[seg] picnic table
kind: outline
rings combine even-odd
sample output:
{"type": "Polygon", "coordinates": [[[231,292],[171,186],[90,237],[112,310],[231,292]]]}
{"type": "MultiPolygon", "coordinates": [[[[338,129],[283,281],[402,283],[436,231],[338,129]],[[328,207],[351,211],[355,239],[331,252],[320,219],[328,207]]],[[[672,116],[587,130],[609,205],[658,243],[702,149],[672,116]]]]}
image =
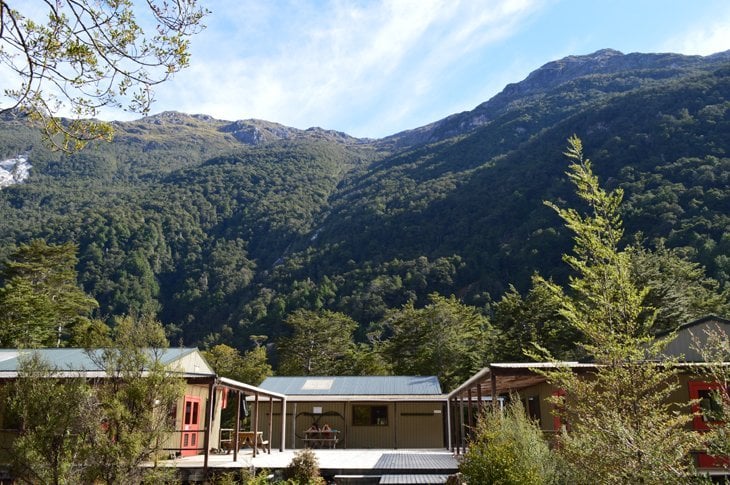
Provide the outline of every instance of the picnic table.
{"type": "Polygon", "coordinates": [[[338,441],[339,431],[334,429],[325,430],[317,429],[318,430],[309,429],[304,432],[304,442],[306,447],[315,448],[335,448],[338,441]]]}
{"type": "MultiPolygon", "coordinates": [[[[256,447],[265,452],[265,448],[268,444],[268,440],[264,440],[262,431],[255,432],[251,431],[239,431],[238,436],[239,437],[238,442],[240,447],[248,446],[252,448],[256,447]]],[[[225,440],[221,440],[221,448],[226,449],[228,453],[235,445],[234,441],[235,433],[230,429],[230,438],[225,440]]]]}

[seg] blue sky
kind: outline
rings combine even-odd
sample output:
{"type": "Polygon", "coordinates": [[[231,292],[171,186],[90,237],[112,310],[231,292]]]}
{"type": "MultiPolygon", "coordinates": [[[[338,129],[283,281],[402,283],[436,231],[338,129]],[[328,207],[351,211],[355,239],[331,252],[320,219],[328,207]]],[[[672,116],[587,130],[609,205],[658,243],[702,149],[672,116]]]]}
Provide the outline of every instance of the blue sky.
{"type": "MultiPolygon", "coordinates": [[[[358,1],[200,0],[212,12],[206,19],[207,28],[191,40],[191,66],[157,89],[153,113],[169,110],[206,114],[228,120],[259,118],[303,129],[314,126],[343,131],[359,137],[380,137],[426,124],[454,113],[471,109],[502,90],[507,83],[520,81],[544,63],[569,55],[590,53],[605,47],[625,52],[674,52],[703,55],[730,49],[730,0],[364,0],[358,1]]],[[[104,117],[130,119],[118,113],[107,113],[104,117]]]]}

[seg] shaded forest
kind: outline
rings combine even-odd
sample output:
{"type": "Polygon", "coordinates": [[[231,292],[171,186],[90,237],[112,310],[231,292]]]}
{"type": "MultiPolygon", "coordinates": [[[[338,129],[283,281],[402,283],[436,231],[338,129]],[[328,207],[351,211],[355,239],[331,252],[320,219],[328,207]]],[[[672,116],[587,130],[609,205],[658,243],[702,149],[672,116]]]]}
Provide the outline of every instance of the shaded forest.
{"type": "MultiPolygon", "coordinates": [[[[113,144],[94,144],[72,156],[49,151],[22,117],[7,116],[0,124],[0,159],[26,154],[33,167],[28,182],[0,189],[0,257],[11,255],[19,245],[40,237],[53,244],[76,243],[78,282],[99,304],[94,316],[103,320],[122,314],[154,315],[165,324],[172,343],[208,346],[225,344],[242,349],[254,348],[251,336],[267,336],[269,343],[290,335],[297,311],[334,312],[350,317],[355,344],[396,335],[400,314],[458,305],[449,295],[476,309],[509,337],[498,346],[503,357],[520,357],[519,341],[536,336],[559,353],[570,354],[569,338],[551,326],[551,309],[534,282],[534,273],[564,284],[569,272],[560,257],[571,248],[571,237],[543,201],[577,204],[565,174],[564,141],[574,133],[581,137],[603,185],[626,191],[622,208],[628,245],[636,244],[637,276],[654,283],[656,298],[667,298],[682,280],[717,295],[730,279],[730,138],[730,64],[725,56],[696,57],[601,53],[547,65],[470,112],[453,116],[432,125],[379,140],[363,140],[323,129],[297,130],[258,120],[229,122],[171,112],[117,125],[113,144]]],[[[659,324],[668,327],[717,308],[678,296],[659,324]]],[[[367,356],[359,353],[350,370],[372,368],[367,356]]]]}

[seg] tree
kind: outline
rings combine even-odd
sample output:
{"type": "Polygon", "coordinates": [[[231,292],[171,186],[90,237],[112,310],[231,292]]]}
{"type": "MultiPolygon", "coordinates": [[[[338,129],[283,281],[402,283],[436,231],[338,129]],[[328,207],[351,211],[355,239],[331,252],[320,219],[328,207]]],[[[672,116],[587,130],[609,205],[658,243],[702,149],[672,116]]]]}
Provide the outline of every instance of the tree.
{"type": "Polygon", "coordinates": [[[661,243],[652,251],[643,247],[637,242],[627,248],[630,256],[632,276],[637,285],[650,288],[645,300],[646,307],[657,309],[656,317],[653,323],[653,331],[673,330],[682,324],[710,314],[723,315],[730,312],[730,287],[722,291],[718,282],[706,275],[704,267],[683,257],[680,251],[667,248],[661,243]]]}
{"type": "Polygon", "coordinates": [[[536,274],[532,278],[532,286],[524,297],[512,286],[493,307],[492,325],[499,330],[497,350],[499,361],[525,361],[525,350],[534,350],[533,343],[548,350],[552,356],[561,359],[575,358],[576,344],[580,337],[579,333],[570,325],[560,313],[561,303],[561,295],[557,295],[549,288],[545,279],[536,274]]]}
{"type": "Polygon", "coordinates": [[[0,59],[5,68],[6,81],[15,87],[5,89],[5,106],[1,106],[0,113],[18,108],[42,123],[44,132],[56,147],[66,150],[78,149],[91,139],[109,139],[112,133],[110,124],[80,119],[95,117],[102,106],[123,107],[132,112],[147,113],[153,100],[152,88],[187,66],[189,61],[188,38],[201,29],[200,23],[206,11],[199,7],[196,0],[145,0],[155,26],[155,34],[149,35],[142,29],[144,10],[132,0],[68,0],[43,2],[46,8],[45,15],[34,17],[30,8],[24,13],[10,0],[0,0],[0,59]],[[75,119],[69,123],[54,116],[63,109],[67,110],[75,119]]]}
{"type": "Polygon", "coordinates": [[[590,207],[590,214],[583,215],[573,208],[562,209],[547,201],[574,234],[574,253],[563,257],[575,274],[569,279],[570,293],[565,294],[553,284],[548,285],[561,300],[561,315],[585,337],[580,346],[594,359],[597,368],[589,375],[578,375],[568,368],[544,372],[552,384],[564,391],[564,397],[556,399],[561,418],[570,425],[570,431],[560,436],[559,452],[570,465],[571,479],[574,483],[677,483],[687,480],[691,473],[690,452],[697,443],[697,436],[684,427],[692,416],[671,407],[667,399],[678,387],[677,368],[667,361],[657,362],[665,342],[653,338],[649,333],[653,318],[647,314],[644,302],[649,289],[637,287],[631,277],[630,253],[619,248],[623,233],[619,210],[622,198],[622,190],[608,192],[601,188],[588,160],[584,158],[580,138],[570,137],[566,155],[571,161],[568,176],[576,187],[577,195],[590,207]]]}
{"type": "Polygon", "coordinates": [[[560,483],[560,471],[559,462],[551,452],[539,426],[527,416],[520,400],[516,399],[509,402],[503,411],[490,407],[481,414],[468,448],[459,467],[468,484],[496,484],[511,485],[560,483]]]}
{"type": "Polygon", "coordinates": [[[465,380],[489,360],[488,351],[489,347],[490,327],[487,318],[475,308],[465,305],[452,296],[447,298],[437,294],[431,294],[429,304],[417,310],[411,302],[400,309],[390,310],[381,323],[386,335],[390,334],[389,338],[382,342],[380,350],[391,365],[394,373],[404,375],[437,375],[444,389],[451,389],[465,380]]]}
{"type": "Polygon", "coordinates": [[[285,319],[285,323],[291,330],[290,335],[279,339],[278,346],[280,363],[278,369],[280,375],[348,375],[352,366],[351,353],[354,348],[353,333],[357,325],[351,318],[344,314],[326,310],[314,311],[300,309],[291,314],[285,319]]]}
{"type": "Polygon", "coordinates": [[[81,482],[82,469],[79,465],[85,462],[88,457],[88,438],[99,424],[88,418],[94,414],[95,399],[91,388],[82,377],[66,378],[60,376],[57,369],[53,369],[35,354],[31,354],[29,358],[20,363],[19,377],[8,389],[8,414],[15,420],[19,433],[10,450],[14,474],[19,480],[29,483],[69,484],[81,482]]]}
{"type": "Polygon", "coordinates": [[[0,289],[0,346],[12,347],[60,346],[64,340],[78,328],[80,332],[92,324],[88,317],[99,304],[78,286],[76,270],[76,246],[71,243],[51,245],[38,239],[22,245],[8,258],[0,274],[3,285],[0,289]]]}
{"type": "Polygon", "coordinates": [[[174,418],[169,413],[183,392],[183,381],[171,375],[162,363],[162,350],[166,344],[162,325],[152,320],[126,317],[117,321],[113,346],[102,351],[90,351],[89,355],[105,373],[105,377],[90,379],[86,376],[66,376],[43,361],[34,353],[21,366],[18,380],[10,386],[7,400],[11,412],[21,431],[11,450],[14,466],[19,478],[29,483],[100,483],[117,484],[140,483],[146,471],[139,465],[159,452],[166,436],[172,431],[174,418]]]}
{"type": "Polygon", "coordinates": [[[218,375],[234,379],[246,383],[257,386],[273,373],[267,358],[266,348],[262,346],[257,346],[242,355],[237,349],[224,344],[219,344],[202,353],[218,375]]]}
{"type": "Polygon", "coordinates": [[[161,324],[153,319],[125,317],[117,320],[114,330],[114,345],[99,356],[99,363],[106,371],[107,377],[93,383],[98,406],[94,421],[101,424],[89,440],[90,451],[88,463],[84,471],[85,480],[89,483],[100,481],[109,484],[140,483],[145,472],[140,465],[162,451],[164,439],[174,429],[174,417],[169,413],[184,392],[184,381],[171,375],[161,359],[168,344],[161,324]]]}
{"type": "MultiPolygon", "coordinates": [[[[702,334],[693,336],[693,347],[701,356],[705,366],[699,368],[699,372],[708,382],[713,383],[715,388],[709,396],[710,402],[704,407],[702,402],[697,403],[701,413],[712,412],[713,416],[704,416],[710,432],[703,435],[703,444],[711,456],[720,457],[730,457],[730,403],[730,371],[727,365],[730,360],[730,337],[718,327],[708,329],[702,334]]],[[[717,460],[726,470],[730,469],[730,463],[725,459],[717,460]]]]}

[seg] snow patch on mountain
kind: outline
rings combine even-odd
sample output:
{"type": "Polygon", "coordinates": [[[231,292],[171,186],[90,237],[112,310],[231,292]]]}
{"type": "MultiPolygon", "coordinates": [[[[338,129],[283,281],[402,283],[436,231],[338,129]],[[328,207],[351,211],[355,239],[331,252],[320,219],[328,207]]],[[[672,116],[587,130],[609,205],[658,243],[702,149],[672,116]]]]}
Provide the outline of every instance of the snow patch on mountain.
{"type": "Polygon", "coordinates": [[[17,156],[17,157],[0,161],[0,189],[5,187],[23,182],[28,178],[30,169],[32,166],[28,161],[27,157],[23,156],[17,156]]]}

